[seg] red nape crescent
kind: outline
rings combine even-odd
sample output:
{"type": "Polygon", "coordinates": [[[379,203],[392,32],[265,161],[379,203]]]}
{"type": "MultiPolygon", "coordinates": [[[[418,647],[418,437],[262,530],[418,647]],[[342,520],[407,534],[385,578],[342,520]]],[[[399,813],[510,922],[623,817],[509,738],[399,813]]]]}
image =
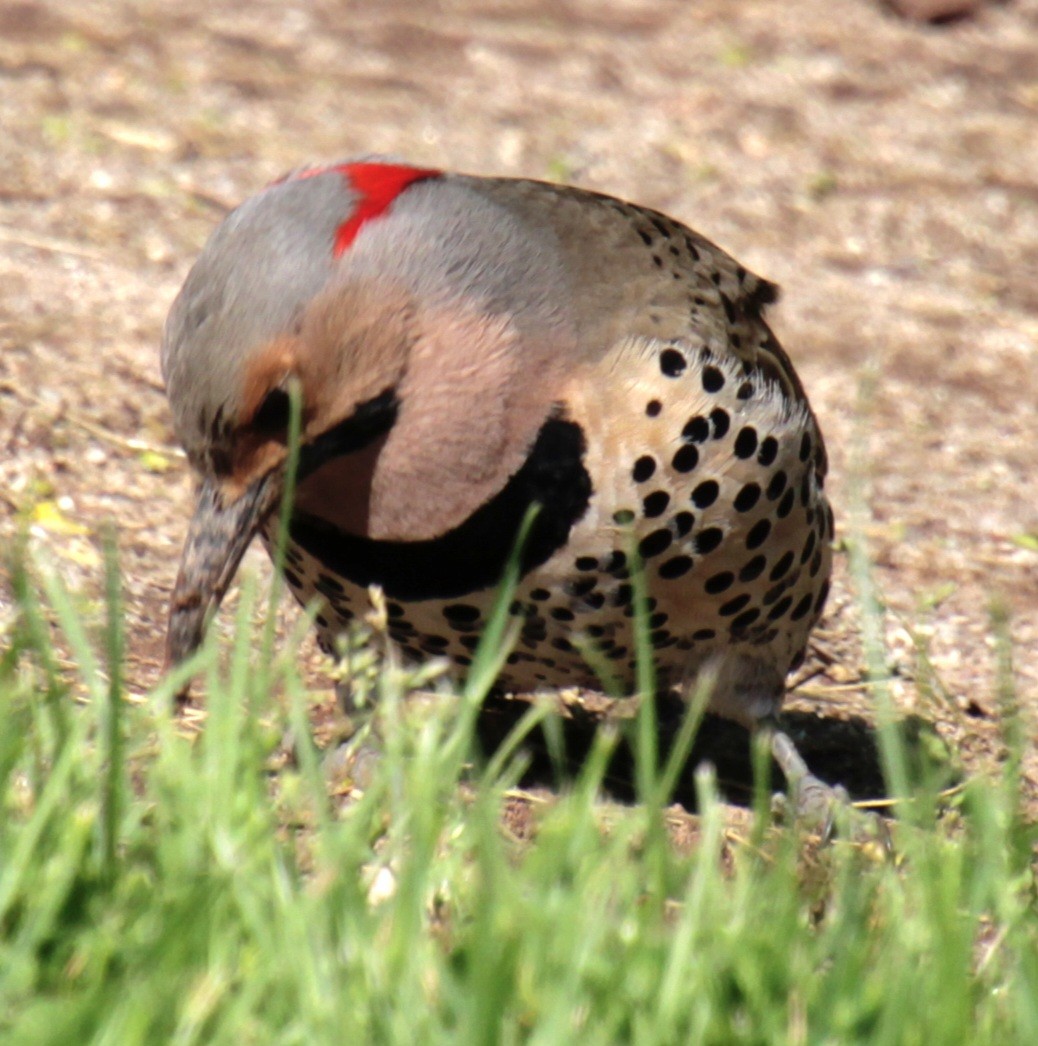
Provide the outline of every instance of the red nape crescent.
{"type": "Polygon", "coordinates": [[[339,257],[348,249],[365,223],[382,215],[392,203],[407,187],[416,182],[440,177],[442,172],[435,169],[423,169],[400,165],[373,163],[351,163],[303,171],[287,179],[292,181],[305,179],[335,171],[343,175],[359,198],[350,218],[338,227],[334,247],[334,256],[339,257]]]}

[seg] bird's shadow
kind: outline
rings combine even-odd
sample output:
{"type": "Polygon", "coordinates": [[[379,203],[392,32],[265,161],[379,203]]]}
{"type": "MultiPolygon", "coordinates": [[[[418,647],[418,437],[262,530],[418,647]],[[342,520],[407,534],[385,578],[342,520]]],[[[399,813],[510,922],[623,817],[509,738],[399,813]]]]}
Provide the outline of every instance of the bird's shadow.
{"type": "MultiPolygon", "coordinates": [[[[825,718],[807,712],[789,711],[782,715],[782,724],[815,775],[830,784],[844,786],[852,800],[878,799],[886,795],[874,728],[861,717],[825,718]]],[[[752,801],[754,787],[750,736],[743,727],[708,713],[701,724],[685,768],[671,799],[692,812],[696,809],[694,767],[709,761],[716,769],[718,788],[724,801],[745,806],[752,801]]],[[[536,729],[523,747],[529,761],[520,783],[524,787],[560,788],[580,770],[604,718],[577,705],[561,718],[564,758],[562,767],[550,757],[546,738],[536,729]]],[[[522,702],[492,697],[487,700],[477,728],[480,742],[488,754],[496,750],[529,707],[522,702]]],[[[633,731],[633,720],[612,757],[603,782],[609,796],[627,803],[636,799],[634,757],[628,741],[633,731]]],[[[671,698],[658,702],[658,743],[661,762],[665,759],[677,734],[687,707],[671,698]]],[[[778,767],[772,764],[772,786],[781,790],[784,781],[778,767]]]]}

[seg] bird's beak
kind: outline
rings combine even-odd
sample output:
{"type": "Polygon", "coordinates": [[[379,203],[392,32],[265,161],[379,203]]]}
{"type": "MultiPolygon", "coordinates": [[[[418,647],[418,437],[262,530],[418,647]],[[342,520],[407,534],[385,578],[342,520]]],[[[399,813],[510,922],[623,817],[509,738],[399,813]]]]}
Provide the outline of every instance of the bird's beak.
{"type": "MultiPolygon", "coordinates": [[[[207,477],[203,481],[182,555],[179,571],[171,599],[166,644],[166,669],[174,667],[192,654],[200,646],[208,614],[219,606],[247,548],[255,534],[277,502],[283,485],[280,470],[275,469],[256,480],[236,499],[228,502],[215,478],[207,477]]],[[[186,688],[178,697],[186,697],[186,688]]]]}

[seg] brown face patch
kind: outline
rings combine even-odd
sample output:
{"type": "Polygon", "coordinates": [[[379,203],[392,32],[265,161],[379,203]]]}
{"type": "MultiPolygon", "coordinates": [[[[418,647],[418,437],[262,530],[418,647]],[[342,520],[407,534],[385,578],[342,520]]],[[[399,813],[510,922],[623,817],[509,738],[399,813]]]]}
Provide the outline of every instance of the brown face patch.
{"type": "Polygon", "coordinates": [[[331,524],[349,534],[359,537],[369,537],[371,532],[370,515],[372,480],[387,437],[383,436],[364,449],[329,461],[301,483],[297,491],[296,506],[301,511],[331,524]]]}
{"type": "MultiPolygon", "coordinates": [[[[286,457],[287,409],[283,425],[272,424],[266,409],[272,392],[287,391],[291,377],[300,382],[302,401],[302,443],[310,442],[351,416],[358,406],[400,383],[414,339],[413,329],[414,309],[409,297],[390,286],[357,283],[333,286],[316,297],[302,318],[295,334],[275,339],[254,355],[243,375],[239,419],[228,448],[229,474],[223,479],[224,495],[233,501],[259,477],[280,465],[286,457]]],[[[351,507],[349,517],[354,525],[363,525],[351,507]]]]}
{"type": "MultiPolygon", "coordinates": [[[[251,361],[245,372],[242,389],[241,420],[232,434],[233,445],[229,456],[231,473],[224,482],[224,495],[233,501],[258,477],[268,472],[284,459],[286,451],[286,432],[283,427],[270,425],[268,420],[260,418],[270,395],[276,390],[285,390],[297,366],[298,342],[292,338],[282,338],[272,342],[251,361]]],[[[304,425],[306,414],[306,405],[304,396],[304,425]]]]}
{"type": "Polygon", "coordinates": [[[373,480],[370,520],[371,536],[381,540],[414,541],[436,538],[459,525],[499,492],[524,463],[539,430],[551,412],[560,383],[560,360],[567,359],[566,345],[525,341],[507,316],[488,314],[479,303],[457,300],[438,307],[427,307],[416,319],[417,337],[411,351],[407,373],[398,390],[402,410],[380,457],[373,480]]]}

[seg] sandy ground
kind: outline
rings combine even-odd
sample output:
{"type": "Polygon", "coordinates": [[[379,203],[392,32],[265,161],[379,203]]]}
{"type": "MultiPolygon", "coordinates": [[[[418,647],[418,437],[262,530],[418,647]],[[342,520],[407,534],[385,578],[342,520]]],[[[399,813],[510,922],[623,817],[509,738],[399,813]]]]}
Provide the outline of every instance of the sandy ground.
{"type": "MultiPolygon", "coordinates": [[[[1017,695],[1033,715],[1038,700],[1038,2],[983,6],[973,17],[937,28],[902,21],[874,0],[555,0],[330,2],[138,2],[0,3],[0,538],[6,547],[24,520],[90,608],[101,590],[101,532],[114,519],[125,577],[132,687],[147,688],[157,672],[167,600],[191,504],[191,478],[175,449],[157,361],[161,322],[192,260],[227,208],[285,171],[307,161],[386,151],[428,165],[571,181],[655,206],[685,221],[785,288],[774,322],[802,375],[828,440],[838,539],[847,541],[855,503],[868,510],[863,524],[884,606],[894,693],[902,712],[934,727],[969,772],[992,771],[1000,759],[998,665],[993,614],[1008,613],[1017,695]]],[[[866,794],[876,770],[855,600],[841,552],[835,593],[805,682],[792,701],[808,754],[866,794]]],[[[1038,813],[1038,756],[1032,748],[1026,765],[1038,813]]],[[[0,628],[12,609],[0,577],[0,628]]]]}

